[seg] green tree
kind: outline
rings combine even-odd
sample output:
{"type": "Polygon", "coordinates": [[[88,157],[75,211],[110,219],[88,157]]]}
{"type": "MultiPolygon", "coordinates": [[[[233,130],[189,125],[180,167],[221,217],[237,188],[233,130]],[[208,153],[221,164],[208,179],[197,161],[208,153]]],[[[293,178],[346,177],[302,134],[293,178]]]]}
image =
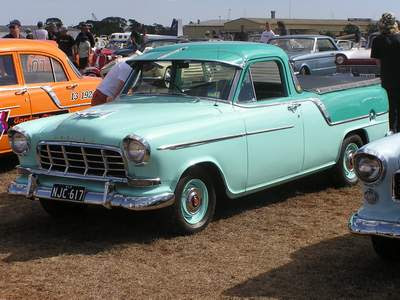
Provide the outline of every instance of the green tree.
{"type": "Polygon", "coordinates": [[[368,25],[367,28],[367,34],[369,35],[371,34],[379,31],[379,28],[377,23],[372,23],[368,25]]]}
{"type": "Polygon", "coordinates": [[[349,35],[350,34],[355,34],[360,33],[360,31],[359,27],[353,24],[348,24],[344,27],[343,31],[344,33],[349,35]]]}

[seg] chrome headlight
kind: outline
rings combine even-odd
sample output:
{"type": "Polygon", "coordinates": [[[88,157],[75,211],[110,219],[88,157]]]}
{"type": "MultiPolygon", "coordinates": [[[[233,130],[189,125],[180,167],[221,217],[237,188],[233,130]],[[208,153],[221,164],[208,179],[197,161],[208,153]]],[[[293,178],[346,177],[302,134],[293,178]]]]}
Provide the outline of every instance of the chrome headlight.
{"type": "Polygon", "coordinates": [[[128,159],[139,165],[148,162],[150,158],[150,147],[146,140],[142,138],[135,135],[130,135],[126,137],[125,137],[123,141],[124,152],[128,159]]]}
{"type": "Polygon", "coordinates": [[[27,153],[29,151],[30,147],[30,137],[21,130],[16,129],[18,128],[14,128],[8,131],[9,142],[14,153],[18,155],[23,155],[27,153]]]}
{"type": "Polygon", "coordinates": [[[374,183],[379,180],[383,176],[384,168],[382,160],[375,156],[374,155],[361,153],[354,157],[354,161],[355,171],[359,179],[367,183],[374,183]]]}

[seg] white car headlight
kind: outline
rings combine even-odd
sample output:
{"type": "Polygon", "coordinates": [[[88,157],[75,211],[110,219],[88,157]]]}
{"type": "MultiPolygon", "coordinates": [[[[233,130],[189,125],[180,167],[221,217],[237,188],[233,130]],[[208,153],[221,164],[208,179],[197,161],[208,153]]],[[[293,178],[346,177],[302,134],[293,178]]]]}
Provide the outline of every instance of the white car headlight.
{"type": "Polygon", "coordinates": [[[126,137],[125,137],[123,141],[123,143],[125,154],[129,160],[133,161],[136,164],[143,164],[149,161],[150,157],[150,147],[148,143],[143,139],[135,135],[130,135],[126,137]]]}
{"type": "Polygon", "coordinates": [[[14,153],[18,155],[23,155],[27,153],[29,151],[30,147],[30,140],[28,136],[24,133],[21,131],[17,129],[11,129],[8,133],[10,145],[14,153]]]}
{"type": "Polygon", "coordinates": [[[355,155],[354,159],[355,171],[359,179],[367,183],[374,183],[379,180],[382,176],[384,171],[384,167],[382,161],[377,157],[373,155],[367,154],[361,154],[355,155]]]}

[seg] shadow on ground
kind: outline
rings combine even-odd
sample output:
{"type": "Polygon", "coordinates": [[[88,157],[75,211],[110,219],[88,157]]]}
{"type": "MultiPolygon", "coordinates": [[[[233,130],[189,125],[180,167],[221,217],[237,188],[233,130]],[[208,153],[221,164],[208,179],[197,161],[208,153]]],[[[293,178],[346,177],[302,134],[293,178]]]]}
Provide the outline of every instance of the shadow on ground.
{"type": "Polygon", "coordinates": [[[386,299],[391,297],[398,298],[398,287],[400,283],[399,264],[386,263],[379,259],[373,251],[368,237],[355,237],[350,234],[330,240],[326,240],[314,245],[303,248],[291,255],[291,262],[271,271],[261,274],[242,283],[224,292],[223,296],[244,298],[263,297],[282,299],[313,299],[362,298],[366,297],[379,299],[384,292],[386,299]]]}
{"type": "MultiPolygon", "coordinates": [[[[42,210],[38,202],[31,202],[24,199],[9,196],[3,192],[0,196],[0,255],[6,255],[2,262],[28,261],[41,258],[75,254],[92,255],[120,245],[131,243],[144,244],[149,244],[160,238],[170,239],[177,236],[171,229],[170,223],[165,221],[165,211],[145,212],[140,213],[117,209],[109,211],[102,208],[90,208],[87,216],[70,220],[61,220],[57,221],[46,215],[42,210]]],[[[306,193],[318,192],[330,186],[329,181],[324,176],[318,175],[287,184],[283,186],[275,188],[235,201],[224,202],[219,208],[215,218],[220,220],[231,217],[256,208],[267,206],[273,203],[284,201],[293,196],[306,193]]]]}
{"type": "Polygon", "coordinates": [[[16,155],[12,154],[9,154],[5,155],[0,158],[0,174],[8,172],[15,168],[18,164],[18,159],[16,155]]]}

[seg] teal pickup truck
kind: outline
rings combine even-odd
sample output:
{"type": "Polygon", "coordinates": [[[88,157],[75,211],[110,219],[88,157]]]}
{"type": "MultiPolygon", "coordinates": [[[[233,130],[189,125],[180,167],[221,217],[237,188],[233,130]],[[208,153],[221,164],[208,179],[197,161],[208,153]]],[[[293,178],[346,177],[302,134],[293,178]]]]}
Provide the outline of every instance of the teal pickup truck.
{"type": "Polygon", "coordinates": [[[53,216],[66,216],[82,210],[87,204],[104,206],[108,208],[121,207],[132,210],[164,209],[182,233],[194,233],[205,228],[213,216],[220,192],[232,199],[241,197],[321,170],[332,169],[336,183],[347,185],[355,184],[357,180],[352,163],[352,156],[362,145],[385,136],[388,130],[388,105],[386,92],[382,89],[379,81],[341,75],[324,77],[306,76],[299,81],[293,74],[287,55],[278,47],[262,44],[234,42],[180,44],[158,48],[128,61],[133,70],[119,98],[112,102],[82,111],[24,123],[11,129],[9,135],[13,151],[20,157],[19,176],[9,187],[9,193],[39,200],[45,210],[53,216]]]}

